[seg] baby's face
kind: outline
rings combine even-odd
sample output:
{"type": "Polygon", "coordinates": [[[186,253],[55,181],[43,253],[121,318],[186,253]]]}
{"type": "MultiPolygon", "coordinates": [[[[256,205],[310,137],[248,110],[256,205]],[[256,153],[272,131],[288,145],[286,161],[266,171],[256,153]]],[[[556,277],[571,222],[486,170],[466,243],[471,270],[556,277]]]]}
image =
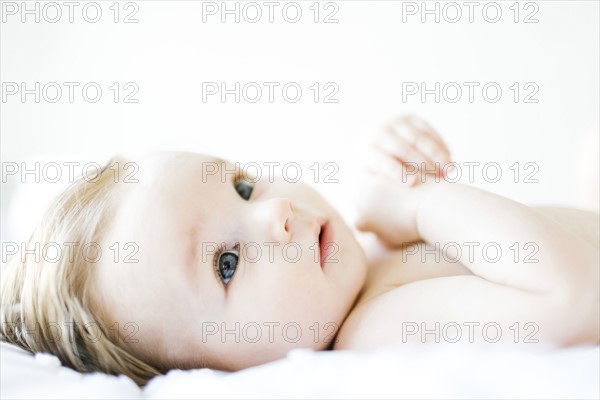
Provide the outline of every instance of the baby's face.
{"type": "Polygon", "coordinates": [[[121,333],[137,353],[149,361],[184,368],[204,366],[234,370],[281,358],[290,348],[307,347],[319,350],[327,347],[348,313],[364,281],[366,270],[365,254],[340,216],[317,192],[304,184],[287,182],[280,178],[271,183],[266,176],[254,184],[235,179],[234,164],[207,156],[189,153],[162,153],[138,162],[137,183],[120,184],[124,189],[115,214],[102,243],[103,257],[93,271],[92,297],[103,306],[108,317],[117,323],[121,333]],[[319,233],[332,243],[319,242],[319,233]],[[137,249],[128,261],[127,257],[137,249]]]}

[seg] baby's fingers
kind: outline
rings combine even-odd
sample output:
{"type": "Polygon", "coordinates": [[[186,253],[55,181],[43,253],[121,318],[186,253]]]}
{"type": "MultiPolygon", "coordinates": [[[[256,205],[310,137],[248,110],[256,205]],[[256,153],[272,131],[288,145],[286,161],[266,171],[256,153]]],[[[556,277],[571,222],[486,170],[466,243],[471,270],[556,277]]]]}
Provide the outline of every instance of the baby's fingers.
{"type": "Polygon", "coordinates": [[[375,145],[385,152],[394,157],[399,162],[422,169],[427,169],[428,172],[435,172],[435,164],[433,160],[426,156],[426,154],[415,146],[416,141],[413,136],[413,133],[401,126],[399,131],[395,124],[391,124],[378,135],[375,145]]]}
{"type": "Polygon", "coordinates": [[[442,165],[450,161],[450,153],[445,143],[435,131],[424,121],[418,118],[411,116],[407,116],[399,119],[391,124],[391,128],[394,133],[405,141],[411,144],[415,149],[423,154],[427,159],[431,160],[431,164],[427,165],[428,172],[433,171],[436,166],[439,170],[442,165]]]}
{"type": "Polygon", "coordinates": [[[388,152],[376,145],[372,145],[370,150],[367,154],[365,162],[367,170],[374,174],[385,177],[393,182],[399,183],[405,185],[411,186],[416,182],[417,170],[418,170],[416,165],[407,165],[403,163],[388,152]]]}
{"type": "Polygon", "coordinates": [[[413,115],[408,115],[403,117],[408,124],[416,130],[424,133],[424,134],[429,136],[438,143],[439,146],[444,149],[446,153],[450,153],[448,148],[446,144],[442,138],[436,130],[431,127],[426,121],[420,118],[413,115]]]}

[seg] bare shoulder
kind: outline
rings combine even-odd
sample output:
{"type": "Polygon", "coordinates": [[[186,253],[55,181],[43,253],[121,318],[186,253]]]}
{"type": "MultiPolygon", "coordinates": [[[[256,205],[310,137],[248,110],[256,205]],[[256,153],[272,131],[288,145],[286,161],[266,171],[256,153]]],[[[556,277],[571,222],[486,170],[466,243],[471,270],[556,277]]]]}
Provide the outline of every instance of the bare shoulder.
{"type": "MultiPolygon", "coordinates": [[[[467,268],[455,260],[447,259],[439,252],[434,251],[423,242],[392,250],[379,247],[369,261],[369,268],[366,283],[355,306],[338,333],[335,349],[362,349],[395,342],[407,338],[407,328],[424,325],[431,327],[438,323],[442,326],[469,326],[475,321],[483,327],[487,322],[501,328],[507,338],[516,326],[536,331],[536,339],[557,344],[598,343],[597,305],[598,293],[588,297],[580,296],[567,301],[563,298],[549,299],[532,293],[493,283],[475,275],[467,268]]],[[[574,209],[554,207],[534,207],[536,211],[558,224],[565,230],[598,249],[599,227],[598,213],[574,209]]],[[[420,339],[416,335],[408,339],[420,339]]]]}
{"type": "MultiPolygon", "coordinates": [[[[371,243],[372,246],[368,272],[364,287],[352,311],[344,323],[336,339],[335,349],[362,348],[371,347],[375,344],[384,344],[392,340],[398,328],[384,327],[409,317],[404,312],[408,303],[405,299],[409,298],[414,283],[422,283],[416,286],[421,287],[423,281],[428,286],[428,281],[460,276],[475,277],[470,271],[460,263],[450,260],[446,260],[442,254],[436,254],[424,243],[417,243],[393,250],[384,248],[375,243],[371,243]]],[[[429,297],[428,302],[435,303],[442,298],[443,294],[439,293],[429,297]]],[[[421,307],[410,306],[412,314],[421,307]]]]}
{"type": "Polygon", "coordinates": [[[542,343],[562,346],[582,344],[598,344],[600,335],[598,328],[598,295],[567,299],[538,294],[495,283],[472,274],[450,275],[414,280],[400,286],[379,291],[370,296],[361,298],[340,329],[333,348],[337,350],[349,349],[362,350],[397,343],[427,343],[445,341],[452,343],[494,343],[501,341],[508,343],[520,340],[524,343],[542,343]]]}

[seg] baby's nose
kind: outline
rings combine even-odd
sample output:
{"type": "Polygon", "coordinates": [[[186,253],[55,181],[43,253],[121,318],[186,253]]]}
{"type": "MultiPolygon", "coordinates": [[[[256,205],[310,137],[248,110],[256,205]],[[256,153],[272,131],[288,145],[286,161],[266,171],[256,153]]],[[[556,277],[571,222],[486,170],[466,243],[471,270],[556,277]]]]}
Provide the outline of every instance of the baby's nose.
{"type": "Polygon", "coordinates": [[[292,234],[290,227],[294,217],[294,210],[291,201],[286,198],[274,198],[266,201],[261,204],[260,207],[257,224],[265,226],[267,239],[286,243],[291,240],[292,234]]]}

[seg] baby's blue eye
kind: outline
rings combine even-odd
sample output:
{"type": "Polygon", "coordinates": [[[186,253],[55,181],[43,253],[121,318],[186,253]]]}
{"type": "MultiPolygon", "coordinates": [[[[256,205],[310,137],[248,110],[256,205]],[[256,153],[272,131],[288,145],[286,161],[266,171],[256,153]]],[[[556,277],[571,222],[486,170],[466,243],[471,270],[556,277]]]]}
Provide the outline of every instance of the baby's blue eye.
{"type": "Polygon", "coordinates": [[[245,200],[249,200],[253,190],[253,184],[243,180],[237,180],[234,185],[235,189],[241,197],[245,200]]]}
{"type": "Polygon", "coordinates": [[[236,270],[238,262],[238,256],[235,252],[229,251],[225,251],[220,254],[217,263],[217,269],[220,276],[224,284],[228,284],[228,283],[234,274],[236,270]]]}

